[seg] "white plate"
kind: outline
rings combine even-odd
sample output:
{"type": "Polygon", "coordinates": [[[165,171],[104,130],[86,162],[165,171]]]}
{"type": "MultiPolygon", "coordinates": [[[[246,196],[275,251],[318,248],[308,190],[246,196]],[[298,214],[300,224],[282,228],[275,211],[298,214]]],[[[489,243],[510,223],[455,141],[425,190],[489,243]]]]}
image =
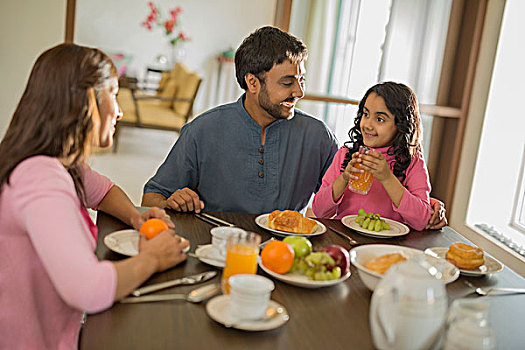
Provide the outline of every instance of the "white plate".
{"type": "MultiPolygon", "coordinates": [[[[289,316],[287,311],[282,305],[270,299],[268,306],[277,308],[281,306],[284,310],[283,313],[271,319],[264,321],[259,320],[247,321],[249,320],[236,322],[232,327],[238,329],[248,331],[261,331],[270,330],[281,326],[289,320],[289,316]]],[[[214,320],[224,325],[229,324],[233,322],[229,307],[230,303],[230,295],[220,295],[207,302],[206,309],[209,316],[214,320]]]]}
{"type": "Polygon", "coordinates": [[[270,213],[260,215],[255,219],[255,223],[260,227],[267,230],[272,232],[279,236],[285,237],[288,236],[301,236],[308,237],[317,236],[322,234],[326,232],[326,227],[320,222],[316,220],[317,225],[316,229],[313,233],[309,234],[305,234],[295,233],[277,230],[268,227],[268,218],[270,213]]]}
{"type": "MultiPolygon", "coordinates": [[[[133,229],[122,230],[113,232],[104,237],[104,244],[111,250],[120,254],[128,256],[134,256],[138,254],[139,232],[133,229]]],[[[189,251],[190,247],[189,246],[182,251],[185,253],[189,251]]],[[[181,237],[184,242],[185,238],[181,237]]]]}
{"type": "Polygon", "coordinates": [[[318,288],[332,286],[340,283],[344,281],[349,278],[351,274],[350,270],[344,275],[340,278],[335,280],[319,281],[310,280],[307,276],[299,274],[294,273],[288,274],[279,274],[272,271],[265,267],[262,263],[260,259],[257,260],[261,269],[273,277],[281,281],[292,285],[301,287],[306,288],[318,288]]]}
{"type": "MultiPolygon", "coordinates": [[[[483,276],[485,275],[499,272],[503,270],[503,264],[496,260],[486,254],[484,255],[485,263],[479,267],[473,270],[469,270],[459,269],[460,273],[466,276],[483,276]]],[[[447,247],[434,247],[425,249],[425,253],[438,258],[445,259],[446,261],[446,253],[449,248],[447,247]]]]}
{"type": "Polygon", "coordinates": [[[198,259],[202,262],[216,267],[225,268],[225,258],[221,257],[218,251],[214,248],[212,244],[198,246],[194,253],[196,254],[198,259]]]}
{"type": "Polygon", "coordinates": [[[411,231],[407,226],[394,220],[383,218],[382,219],[391,226],[389,230],[383,230],[378,232],[366,229],[363,229],[360,225],[355,222],[356,215],[349,215],[342,218],[341,221],[344,225],[367,236],[379,238],[386,238],[402,236],[407,234],[411,231]]]}

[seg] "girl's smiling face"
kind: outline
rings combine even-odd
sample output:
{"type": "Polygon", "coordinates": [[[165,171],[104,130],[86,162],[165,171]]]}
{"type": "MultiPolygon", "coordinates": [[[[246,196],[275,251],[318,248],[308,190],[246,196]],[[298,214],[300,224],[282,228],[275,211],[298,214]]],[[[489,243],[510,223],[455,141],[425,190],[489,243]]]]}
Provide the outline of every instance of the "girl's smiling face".
{"type": "Polygon", "coordinates": [[[383,98],[372,91],[366,99],[360,123],[360,127],[364,144],[369,147],[374,148],[386,147],[391,145],[398,131],[395,122],[395,117],[388,109],[383,98]]]}

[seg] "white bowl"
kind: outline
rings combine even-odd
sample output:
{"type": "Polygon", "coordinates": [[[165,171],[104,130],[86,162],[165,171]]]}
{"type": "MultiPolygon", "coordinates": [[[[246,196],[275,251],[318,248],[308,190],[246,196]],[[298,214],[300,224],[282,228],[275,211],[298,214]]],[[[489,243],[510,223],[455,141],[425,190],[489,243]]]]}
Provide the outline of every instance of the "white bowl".
{"type": "Polygon", "coordinates": [[[351,262],[358,270],[358,274],[365,286],[373,291],[383,276],[383,275],[365,268],[365,264],[373,258],[387,254],[396,253],[401,253],[408,258],[418,255],[424,254],[423,251],[417,249],[394,245],[378,244],[369,244],[356,247],[350,250],[350,258],[351,262]]]}

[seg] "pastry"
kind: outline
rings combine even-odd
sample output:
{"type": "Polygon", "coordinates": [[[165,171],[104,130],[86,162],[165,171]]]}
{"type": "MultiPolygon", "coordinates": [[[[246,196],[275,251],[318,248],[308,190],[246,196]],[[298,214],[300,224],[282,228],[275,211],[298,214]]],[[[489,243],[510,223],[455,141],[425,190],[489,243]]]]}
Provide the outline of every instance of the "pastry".
{"type": "Polygon", "coordinates": [[[484,253],[480,248],[476,247],[463,243],[454,243],[450,245],[449,249],[446,254],[446,259],[452,263],[460,269],[469,270],[473,270],[479,267],[484,264],[484,253]]]}
{"type": "Polygon", "coordinates": [[[405,256],[400,253],[392,253],[388,254],[382,255],[372,259],[365,264],[365,268],[378,273],[383,274],[394,264],[408,260],[405,256]]]}
{"type": "Polygon", "coordinates": [[[316,229],[317,225],[316,221],[306,218],[300,213],[295,211],[287,210],[283,211],[275,210],[269,215],[268,220],[268,227],[272,229],[294,233],[309,234],[313,233],[316,229]]]}

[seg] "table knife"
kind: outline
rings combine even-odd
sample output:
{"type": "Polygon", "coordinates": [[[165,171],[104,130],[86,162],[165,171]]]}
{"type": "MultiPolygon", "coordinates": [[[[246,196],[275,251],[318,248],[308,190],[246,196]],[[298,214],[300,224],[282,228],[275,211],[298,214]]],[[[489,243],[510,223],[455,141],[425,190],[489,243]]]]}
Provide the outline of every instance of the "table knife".
{"type": "Polygon", "coordinates": [[[226,221],[209,214],[205,213],[200,213],[200,215],[206,218],[216,222],[222,224],[226,226],[234,227],[235,225],[226,221]]]}
{"type": "Polygon", "coordinates": [[[190,285],[209,280],[217,275],[217,271],[210,271],[198,274],[181,278],[144,287],[142,287],[132,292],[132,295],[136,297],[146,294],[150,293],[175,286],[182,285],[190,285]]]}

